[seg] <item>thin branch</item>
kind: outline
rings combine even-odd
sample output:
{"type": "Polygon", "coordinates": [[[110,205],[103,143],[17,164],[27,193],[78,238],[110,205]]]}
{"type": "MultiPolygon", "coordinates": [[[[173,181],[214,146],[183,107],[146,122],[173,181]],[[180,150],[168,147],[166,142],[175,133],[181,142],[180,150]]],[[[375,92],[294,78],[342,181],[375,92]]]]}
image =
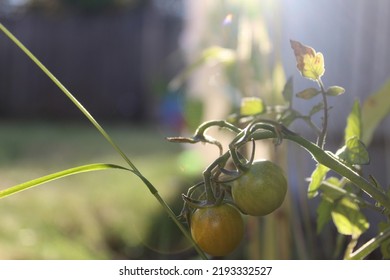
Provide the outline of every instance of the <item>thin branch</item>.
{"type": "Polygon", "coordinates": [[[321,90],[321,94],[323,99],[324,109],[324,115],[322,121],[322,130],[318,139],[317,143],[319,147],[324,148],[326,138],[328,122],[328,106],[326,93],[321,79],[319,78],[317,81],[319,86],[321,90]]]}

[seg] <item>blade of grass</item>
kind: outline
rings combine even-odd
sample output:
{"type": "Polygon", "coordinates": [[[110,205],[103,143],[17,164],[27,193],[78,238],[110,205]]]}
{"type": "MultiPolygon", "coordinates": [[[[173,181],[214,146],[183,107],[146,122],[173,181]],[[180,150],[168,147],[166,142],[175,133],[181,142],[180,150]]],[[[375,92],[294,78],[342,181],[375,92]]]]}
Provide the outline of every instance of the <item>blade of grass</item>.
{"type": "Polygon", "coordinates": [[[175,223],[186,237],[188,238],[195,248],[198,253],[203,259],[207,259],[207,257],[204,253],[199,247],[193,240],[191,236],[186,229],[180,222],[177,218],[175,214],[168,205],[159,194],[156,188],[143,176],[132,162],[103,128],[94,118],[89,112],[69,91],[28,49],[2,24],[0,22],[0,30],[4,32],[8,38],[12,41],[35,63],[57,86],[74,104],[87,118],[110,144],[127,163],[131,167],[131,171],[141,179],[158,201],[167,213],[170,218],[172,218],[175,223]]]}
{"type": "Polygon", "coordinates": [[[88,111],[69,91],[34,55],[7,29],[4,25],[0,23],[0,28],[7,36],[10,39],[35,63],[57,86],[74,104],[87,118],[96,128],[111,145],[121,156],[135,172],[139,172],[135,165],[131,161],[120,148],[115,142],[103,128],[88,111]]]}
{"type": "Polygon", "coordinates": [[[0,199],[7,197],[11,195],[31,188],[42,184],[69,176],[74,175],[81,173],[88,172],[103,170],[112,169],[119,169],[128,171],[132,171],[130,169],[117,165],[112,164],[98,163],[90,164],[76,167],[64,170],[41,177],[19,184],[0,191],[0,199]]]}

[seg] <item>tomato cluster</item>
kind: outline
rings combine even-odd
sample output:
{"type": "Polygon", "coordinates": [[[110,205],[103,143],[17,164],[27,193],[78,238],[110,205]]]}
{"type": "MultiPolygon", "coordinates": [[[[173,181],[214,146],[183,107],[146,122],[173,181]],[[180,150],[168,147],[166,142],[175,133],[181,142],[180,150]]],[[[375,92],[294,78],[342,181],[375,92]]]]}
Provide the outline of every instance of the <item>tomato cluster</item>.
{"type": "Polygon", "coordinates": [[[190,227],[192,236],[194,240],[204,252],[214,256],[224,256],[230,254],[240,243],[243,237],[244,229],[243,219],[241,213],[254,216],[263,216],[271,213],[281,206],[286,195],[287,189],[287,182],[281,168],[267,159],[252,162],[249,169],[227,184],[225,184],[231,193],[231,200],[223,200],[219,203],[209,205],[205,204],[193,211],[190,218],[190,227]]]}
{"type": "Polygon", "coordinates": [[[266,139],[271,136],[275,137],[275,145],[280,144],[287,129],[280,124],[271,120],[258,120],[254,116],[252,121],[246,120],[247,124],[244,129],[226,121],[209,121],[198,127],[193,137],[188,138],[182,137],[170,137],[168,141],[193,144],[201,142],[215,145],[219,148],[220,156],[206,168],[203,174],[203,181],[190,188],[185,196],[183,193],[184,206],[180,216],[185,218],[190,227],[193,239],[204,252],[214,256],[224,256],[232,252],[239,244],[243,238],[244,226],[242,214],[254,216],[264,216],[271,213],[281,206],[285,198],[287,190],[287,181],[281,168],[269,160],[260,160],[254,161],[255,140],[261,140],[265,132],[266,139]],[[207,129],[214,126],[227,129],[237,135],[228,146],[229,150],[224,153],[222,144],[206,134],[207,129]],[[249,160],[241,152],[247,143],[252,143],[253,149],[249,160]],[[235,168],[231,169],[232,163],[235,168]]]}

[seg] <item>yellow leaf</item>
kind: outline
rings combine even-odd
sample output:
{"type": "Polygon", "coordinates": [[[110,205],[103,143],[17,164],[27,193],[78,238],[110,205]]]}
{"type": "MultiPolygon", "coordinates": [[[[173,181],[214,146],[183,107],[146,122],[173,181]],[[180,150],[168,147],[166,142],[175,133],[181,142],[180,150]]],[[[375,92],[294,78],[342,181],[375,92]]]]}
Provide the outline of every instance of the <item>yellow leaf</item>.
{"type": "Polygon", "coordinates": [[[242,98],[241,102],[240,113],[241,115],[246,116],[254,115],[262,113],[264,111],[265,107],[263,102],[262,99],[255,97],[244,97],[246,98],[242,98]]]}
{"type": "Polygon", "coordinates": [[[303,77],[313,80],[317,80],[324,74],[325,70],[324,63],[324,59],[322,53],[318,52],[318,54],[313,48],[304,45],[297,41],[290,40],[291,46],[294,51],[297,63],[297,67],[303,77]]]}

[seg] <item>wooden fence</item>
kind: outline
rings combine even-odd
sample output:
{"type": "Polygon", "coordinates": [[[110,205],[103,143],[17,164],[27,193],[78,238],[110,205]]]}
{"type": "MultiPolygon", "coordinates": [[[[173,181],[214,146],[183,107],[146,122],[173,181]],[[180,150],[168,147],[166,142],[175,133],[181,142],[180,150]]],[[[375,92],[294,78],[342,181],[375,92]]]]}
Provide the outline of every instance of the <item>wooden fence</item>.
{"type": "MultiPolygon", "coordinates": [[[[174,57],[181,28],[181,18],[165,15],[151,5],[141,5],[137,9],[93,15],[65,14],[46,14],[35,12],[29,12],[18,18],[2,18],[2,23],[16,35],[64,84],[93,114],[101,118],[138,120],[148,118],[152,116],[155,97],[152,93],[163,89],[162,85],[167,82],[177,70],[181,63],[180,57],[174,57]]],[[[0,34],[0,118],[72,118],[79,117],[79,113],[51,82],[4,34],[0,34]]]]}

